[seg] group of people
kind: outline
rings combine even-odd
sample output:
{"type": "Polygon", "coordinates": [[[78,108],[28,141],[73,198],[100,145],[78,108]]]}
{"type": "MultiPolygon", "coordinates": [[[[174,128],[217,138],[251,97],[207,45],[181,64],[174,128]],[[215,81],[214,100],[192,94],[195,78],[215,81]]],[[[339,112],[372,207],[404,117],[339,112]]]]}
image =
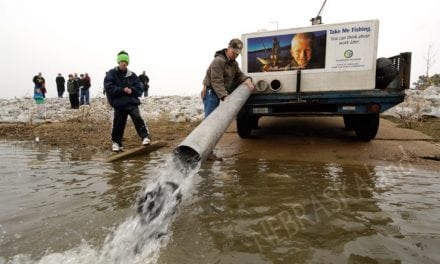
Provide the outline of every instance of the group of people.
{"type": "MultiPolygon", "coordinates": [[[[91,80],[88,74],[86,73],[79,76],[75,73],[76,74],[69,74],[66,86],[67,86],[67,90],[72,109],[78,109],[80,105],[90,105],[90,94],[91,80]]],[[[57,82],[57,87],[58,95],[61,99],[64,92],[64,86],[58,86],[58,80],[57,82]]],[[[61,77],[63,81],[65,79],[59,73],[57,79],[61,77]]]]}
{"type": "MultiPolygon", "coordinates": [[[[88,73],[82,74],[78,77],[77,73],[73,74],[69,74],[67,82],[60,72],[55,80],[57,88],[58,99],[63,97],[67,85],[67,90],[72,109],[78,109],[80,105],[84,104],[89,105],[90,103],[90,93],[91,81],[90,77],[88,73]]],[[[47,92],[45,80],[41,73],[33,77],[34,89],[34,98],[36,101],[41,98],[45,98],[47,92]]]]}

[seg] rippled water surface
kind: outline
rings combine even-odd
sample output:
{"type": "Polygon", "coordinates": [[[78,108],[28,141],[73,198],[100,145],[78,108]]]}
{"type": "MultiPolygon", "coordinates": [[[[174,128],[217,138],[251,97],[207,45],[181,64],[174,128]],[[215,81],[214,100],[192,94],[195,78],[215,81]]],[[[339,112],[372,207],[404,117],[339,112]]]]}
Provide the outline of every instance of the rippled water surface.
{"type": "MultiPolygon", "coordinates": [[[[205,163],[195,177],[192,190],[184,194],[184,199],[167,235],[167,244],[158,248],[158,263],[440,263],[440,175],[438,171],[428,171],[415,168],[406,163],[397,163],[375,166],[316,163],[298,163],[263,160],[245,160],[232,158],[221,162],[205,163]]],[[[33,143],[21,143],[1,142],[0,147],[0,263],[62,263],[95,263],[106,243],[105,238],[135,215],[135,201],[139,192],[151,179],[158,177],[157,168],[165,162],[166,153],[157,152],[147,158],[115,163],[105,163],[96,158],[66,150],[48,149],[33,143]]],[[[138,263],[149,262],[140,256],[138,263]]]]}

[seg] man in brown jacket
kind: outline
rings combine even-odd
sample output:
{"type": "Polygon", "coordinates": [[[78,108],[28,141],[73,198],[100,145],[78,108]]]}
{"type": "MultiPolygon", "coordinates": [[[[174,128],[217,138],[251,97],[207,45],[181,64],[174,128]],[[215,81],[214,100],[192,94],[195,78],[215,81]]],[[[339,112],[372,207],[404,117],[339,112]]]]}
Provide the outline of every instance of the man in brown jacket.
{"type": "Polygon", "coordinates": [[[236,59],[241,52],[243,45],[242,41],[238,39],[232,39],[229,43],[227,49],[223,49],[216,52],[213,60],[207,70],[203,83],[202,97],[204,105],[205,119],[219,104],[220,100],[224,100],[237,87],[244,82],[252,91],[254,88],[251,78],[243,74],[240,69],[236,59]]]}

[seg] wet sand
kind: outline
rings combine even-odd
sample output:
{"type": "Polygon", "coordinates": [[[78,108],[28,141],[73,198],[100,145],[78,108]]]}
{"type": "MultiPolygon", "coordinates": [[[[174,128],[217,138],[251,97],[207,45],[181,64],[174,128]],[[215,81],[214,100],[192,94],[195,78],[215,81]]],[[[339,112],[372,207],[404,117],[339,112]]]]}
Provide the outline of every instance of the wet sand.
{"type": "Polygon", "coordinates": [[[369,142],[359,141],[356,137],[354,131],[345,130],[342,117],[290,117],[286,118],[274,117],[263,117],[259,123],[259,128],[254,133],[254,137],[247,139],[241,139],[236,132],[235,122],[229,127],[216,148],[217,154],[222,157],[231,157],[235,156],[246,159],[255,159],[262,158],[272,160],[279,160],[319,162],[334,162],[346,164],[370,164],[375,165],[387,162],[409,162],[430,169],[440,170],[440,162],[435,160],[440,157],[440,144],[430,137],[418,131],[398,127],[395,123],[381,118],[379,131],[375,139],[369,142]]]}
{"type": "MultiPolygon", "coordinates": [[[[235,157],[249,159],[258,159],[321,162],[335,162],[347,164],[367,164],[376,165],[385,162],[408,162],[419,165],[428,169],[440,168],[440,143],[431,137],[418,131],[399,127],[397,124],[385,119],[381,119],[379,131],[375,139],[369,142],[358,141],[353,131],[346,130],[341,117],[263,117],[259,123],[259,128],[253,132],[253,137],[248,139],[241,139],[236,132],[235,122],[232,122],[216,147],[216,153],[222,158],[235,157]]],[[[98,153],[105,155],[110,155],[110,139],[111,125],[110,121],[94,122],[71,121],[67,122],[32,124],[0,124],[0,138],[18,141],[33,141],[37,136],[41,144],[46,144],[51,146],[78,149],[89,154],[98,153]]],[[[169,149],[174,149],[199,123],[193,122],[180,123],[163,120],[148,122],[154,141],[162,141],[167,143],[169,149]]],[[[125,148],[134,148],[139,146],[140,140],[131,122],[128,121],[124,137],[125,148]]]]}
{"type": "MultiPolygon", "coordinates": [[[[98,153],[105,155],[111,155],[111,121],[90,122],[78,120],[79,121],[71,121],[50,123],[30,124],[0,124],[0,138],[15,141],[33,141],[38,137],[39,143],[54,147],[67,148],[75,150],[81,150],[81,152],[88,152],[89,154],[98,153]]],[[[196,122],[172,122],[165,120],[156,120],[147,122],[153,141],[161,141],[166,142],[170,148],[177,144],[199,124],[196,122]]],[[[131,121],[132,120],[128,120],[124,135],[124,148],[129,149],[141,146],[141,140],[137,134],[131,121]]]]}

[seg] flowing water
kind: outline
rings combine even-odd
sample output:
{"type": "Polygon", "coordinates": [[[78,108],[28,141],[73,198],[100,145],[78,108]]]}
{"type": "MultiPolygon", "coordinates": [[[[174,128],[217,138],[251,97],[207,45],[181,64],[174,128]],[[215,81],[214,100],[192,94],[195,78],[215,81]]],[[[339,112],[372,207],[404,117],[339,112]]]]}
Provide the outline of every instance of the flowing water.
{"type": "Polygon", "coordinates": [[[374,166],[258,160],[227,159],[222,162],[207,162],[198,170],[184,172],[176,170],[168,154],[159,151],[150,155],[149,159],[138,159],[116,163],[105,163],[94,157],[62,149],[49,149],[33,143],[0,142],[0,263],[318,263],[440,263],[440,192],[440,172],[417,169],[406,163],[392,163],[374,166]],[[155,193],[159,186],[169,190],[159,214],[145,215],[148,205],[139,209],[137,201],[155,193]],[[170,180],[176,184],[177,191],[169,185],[170,180]]]}

